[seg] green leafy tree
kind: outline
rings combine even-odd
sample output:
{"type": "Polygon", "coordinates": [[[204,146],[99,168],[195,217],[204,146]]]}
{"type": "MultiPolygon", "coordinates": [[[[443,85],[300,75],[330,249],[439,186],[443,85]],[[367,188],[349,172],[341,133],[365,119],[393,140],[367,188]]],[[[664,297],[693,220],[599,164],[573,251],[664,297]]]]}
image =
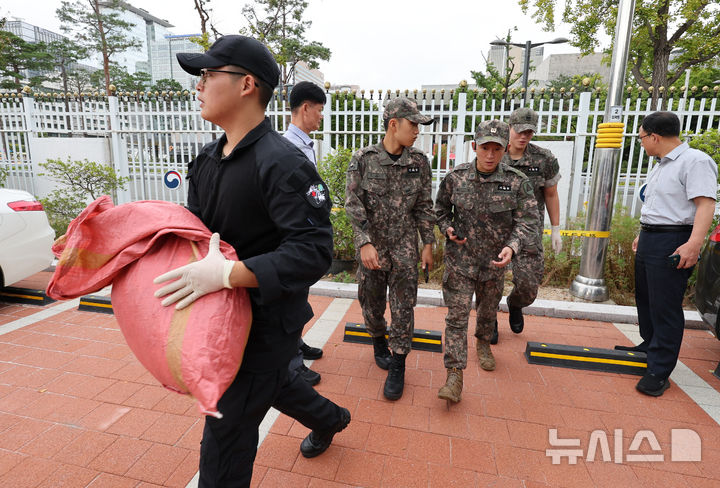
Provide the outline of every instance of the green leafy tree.
{"type": "Polygon", "coordinates": [[[58,236],[62,235],[66,232],[68,224],[86,207],[89,202],[103,195],[115,196],[117,190],[124,189],[128,179],[118,176],[111,166],[87,160],[81,161],[72,161],[69,157],[67,161],[59,159],[49,159],[40,165],[46,172],[40,173],[40,176],[46,176],[61,185],[41,201],[47,213],[51,225],[58,236]]]}
{"type": "MultiPolygon", "coordinates": [[[[712,87],[719,84],[720,78],[720,68],[716,67],[705,67],[691,70],[688,86],[701,88],[705,86],[712,87]]],[[[685,77],[681,77],[675,85],[676,87],[682,89],[685,84],[685,77]]]]}
{"type": "Polygon", "coordinates": [[[27,81],[25,71],[48,71],[52,69],[52,60],[45,43],[31,43],[7,31],[0,31],[0,80],[0,87],[18,92],[22,89],[23,81],[30,82],[31,86],[37,87],[47,78],[43,74],[35,77],[27,81]]]}
{"type": "Polygon", "coordinates": [[[165,91],[169,92],[172,91],[178,92],[183,90],[182,85],[177,81],[173,79],[159,79],[150,89],[152,92],[156,91],[160,92],[165,91]]]}
{"type": "Polygon", "coordinates": [[[201,33],[201,37],[191,38],[190,41],[199,45],[206,51],[210,48],[211,44],[221,35],[216,29],[210,19],[210,8],[207,7],[211,0],[193,0],[195,9],[198,13],[200,19],[201,33]]]}
{"type": "MultiPolygon", "coordinates": [[[[151,83],[151,75],[143,71],[137,71],[131,74],[122,66],[111,63],[109,70],[109,75],[110,83],[114,85],[118,91],[122,92],[143,91],[147,90],[151,83]]],[[[105,77],[105,70],[98,70],[90,75],[92,86],[101,86],[105,77]]]]}
{"type": "Polygon", "coordinates": [[[303,15],[308,3],[302,0],[254,0],[254,2],[243,7],[242,12],[248,23],[248,27],[240,31],[258,39],[266,45],[273,55],[281,68],[281,84],[289,84],[296,65],[299,61],[305,61],[312,70],[319,67],[318,60],[329,60],[331,56],[331,51],[318,42],[305,40],[305,32],[312,22],[308,20],[303,20],[303,15]]]}
{"type": "Polygon", "coordinates": [[[53,65],[57,70],[60,77],[53,77],[62,83],[63,88],[63,92],[68,92],[70,83],[69,79],[71,67],[81,59],[87,57],[87,51],[82,47],[76,43],[70,40],[54,41],[47,45],[48,52],[52,60],[53,65]]]}
{"type": "MultiPolygon", "coordinates": [[[[504,74],[501,72],[500,67],[496,66],[487,59],[484,54],[482,56],[485,61],[487,74],[480,71],[471,71],[471,76],[475,82],[478,88],[483,88],[490,92],[494,91],[504,93],[504,97],[506,101],[509,95],[510,87],[522,77],[522,72],[515,73],[515,66],[514,57],[510,56],[510,46],[505,46],[505,58],[504,74]]],[[[508,43],[512,42],[512,32],[517,30],[517,26],[512,29],[509,29],[504,41],[508,43]]]]}
{"type": "Polygon", "coordinates": [[[571,76],[565,75],[560,75],[549,82],[547,89],[553,89],[557,92],[564,88],[566,92],[569,92],[571,88],[585,87],[582,81],[587,78],[590,81],[586,88],[592,90],[600,88],[604,93],[608,86],[604,83],[601,75],[597,73],[585,73],[571,76]]]}
{"type": "Polygon", "coordinates": [[[111,58],[116,54],[131,49],[138,49],[141,45],[140,41],[129,35],[131,24],[121,19],[120,13],[124,8],[121,0],[73,0],[62,0],[61,7],[56,10],[57,16],[61,22],[61,29],[67,33],[74,33],[76,41],[82,47],[93,53],[101,53],[103,65],[105,91],[109,94],[111,58]]]}
{"type": "MultiPolygon", "coordinates": [[[[652,94],[652,107],[656,109],[660,86],[666,89],[682,76],[687,68],[701,65],[717,58],[720,53],[720,16],[718,12],[720,0],[637,0],[634,14],[628,66],[636,82],[645,89],[655,87],[652,94]],[[670,53],[674,50],[680,53],[674,60],[674,65],[669,65],[670,53]]],[[[580,49],[583,54],[591,53],[599,47],[599,36],[603,30],[614,41],[614,35],[618,4],[617,0],[564,0],[561,20],[571,25],[572,44],[580,49]]],[[[518,0],[524,12],[531,10],[534,18],[547,30],[554,31],[557,11],[561,8],[556,0],[518,0]]]]}
{"type": "Polygon", "coordinates": [[[68,91],[73,92],[82,93],[92,89],[93,85],[92,72],[76,66],[68,72],[68,91]]]}

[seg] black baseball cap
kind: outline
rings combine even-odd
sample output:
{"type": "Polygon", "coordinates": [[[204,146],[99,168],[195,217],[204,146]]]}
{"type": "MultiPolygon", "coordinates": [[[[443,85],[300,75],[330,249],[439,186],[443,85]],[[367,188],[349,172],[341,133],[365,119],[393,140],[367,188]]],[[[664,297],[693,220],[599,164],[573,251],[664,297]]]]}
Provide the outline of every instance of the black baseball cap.
{"type": "Polygon", "coordinates": [[[278,84],[280,71],[276,61],[265,45],[255,39],[240,35],[226,35],[216,40],[206,53],[176,53],[177,59],[183,70],[195,76],[200,76],[202,68],[216,68],[227,65],[234,65],[245,69],[249,71],[273,90],[278,84]]]}

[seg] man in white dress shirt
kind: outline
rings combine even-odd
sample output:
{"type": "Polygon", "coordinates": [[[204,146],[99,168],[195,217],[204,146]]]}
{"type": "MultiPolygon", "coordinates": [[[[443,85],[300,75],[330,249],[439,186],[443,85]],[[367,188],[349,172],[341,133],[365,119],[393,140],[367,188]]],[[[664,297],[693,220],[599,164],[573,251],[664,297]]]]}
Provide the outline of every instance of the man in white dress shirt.
{"type": "MultiPolygon", "coordinates": [[[[284,136],[300,149],[315,167],[317,167],[316,154],[314,148],[314,141],[308,136],[312,132],[318,130],[323,117],[322,113],[326,98],[324,91],[313,83],[304,81],[296,84],[290,93],[291,122],[284,136]]],[[[321,378],[320,374],[306,367],[302,359],[319,359],[322,355],[322,349],[309,346],[300,337],[298,354],[291,360],[289,367],[291,374],[296,373],[313,386],[317,384],[321,378]]]]}
{"type": "Polygon", "coordinates": [[[319,129],[323,116],[323,108],[327,98],[322,88],[311,82],[304,81],[296,84],[290,94],[291,122],[284,136],[302,150],[311,162],[317,167],[316,154],[314,148],[314,141],[309,137],[310,133],[319,129]]]}

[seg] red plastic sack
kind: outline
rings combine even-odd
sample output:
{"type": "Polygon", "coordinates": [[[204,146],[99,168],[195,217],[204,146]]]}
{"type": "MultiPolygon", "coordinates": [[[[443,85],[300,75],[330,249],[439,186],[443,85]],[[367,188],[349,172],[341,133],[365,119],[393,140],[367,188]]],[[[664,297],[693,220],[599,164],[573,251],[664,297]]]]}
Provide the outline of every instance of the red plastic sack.
{"type": "MultiPolygon", "coordinates": [[[[163,307],[153,293],[162,286],[152,283],[156,276],[201,258],[207,253],[211,233],[197,217],[180,205],[159,201],[144,201],[115,206],[107,195],[91,203],[70,225],[66,234],[55,243],[52,251],[60,258],[47,289],[47,295],[56,299],[70,299],[97,291],[112,283],[112,307],[121,330],[129,346],[139,361],[165,388],[195,397],[201,412],[218,417],[217,402],[235,378],[241,363],[250,328],[252,315],[248,292],[243,288],[226,289],[201,297],[185,309],[177,311],[174,306],[163,307]]],[[[219,248],[227,259],[237,259],[234,249],[222,241],[219,248]]]]}

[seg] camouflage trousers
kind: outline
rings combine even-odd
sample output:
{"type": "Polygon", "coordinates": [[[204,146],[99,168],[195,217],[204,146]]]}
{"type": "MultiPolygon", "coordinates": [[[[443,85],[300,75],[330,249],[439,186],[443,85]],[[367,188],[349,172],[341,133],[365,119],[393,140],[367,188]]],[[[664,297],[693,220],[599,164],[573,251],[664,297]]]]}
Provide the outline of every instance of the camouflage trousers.
{"type": "Polygon", "coordinates": [[[540,252],[521,252],[517,255],[513,257],[511,266],[512,274],[513,289],[506,300],[509,306],[521,308],[528,306],[533,303],[537,296],[539,286],[544,274],[544,255],[540,246],[540,252]]]}
{"type": "Polygon", "coordinates": [[[389,301],[391,316],[391,324],[389,334],[389,345],[391,350],[400,354],[407,354],[411,351],[412,338],[414,327],[414,307],[417,301],[417,293],[418,273],[417,266],[399,268],[393,265],[389,271],[379,270],[369,270],[359,263],[357,274],[358,288],[358,298],[367,330],[372,337],[379,337],[386,334],[386,321],[384,317],[386,306],[386,291],[389,287],[389,301]]]}
{"type": "Polygon", "coordinates": [[[449,312],[446,317],[444,363],[446,368],[452,368],[465,369],[467,365],[467,335],[469,315],[474,292],[476,299],[476,326],[475,335],[478,339],[489,342],[493,332],[497,314],[497,308],[502,297],[504,281],[502,275],[495,279],[484,281],[453,273],[446,273],[443,279],[443,298],[449,312]]]}

